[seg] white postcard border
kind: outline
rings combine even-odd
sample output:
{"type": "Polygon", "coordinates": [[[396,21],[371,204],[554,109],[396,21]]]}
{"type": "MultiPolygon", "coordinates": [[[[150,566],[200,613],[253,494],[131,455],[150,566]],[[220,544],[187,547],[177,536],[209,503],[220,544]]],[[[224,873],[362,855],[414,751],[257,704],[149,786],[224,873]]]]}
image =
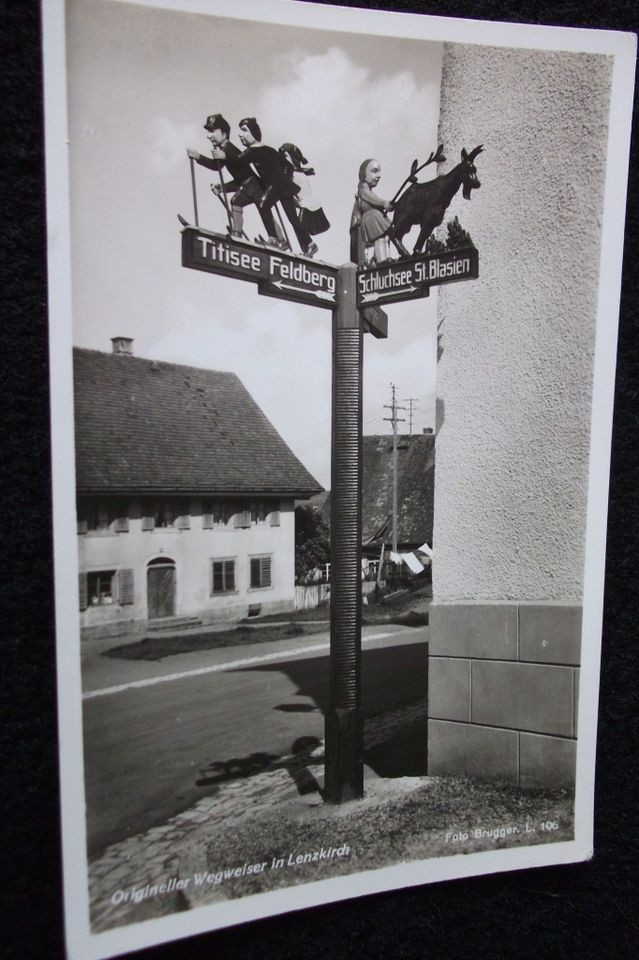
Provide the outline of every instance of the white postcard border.
{"type": "Polygon", "coordinates": [[[584,583],[582,688],[589,695],[580,697],[574,842],[454,856],[394,866],[265,893],[98,934],[90,932],[82,753],[82,705],[79,648],[77,549],[75,532],[73,419],[69,201],[64,0],[44,0],[42,10],[44,59],[51,384],[54,547],[58,659],[57,666],[65,906],[68,952],[73,960],[94,960],[255,919],[357,896],[429,882],[587,859],[592,855],[593,796],[603,592],[608,487],[617,332],[630,131],[633,99],[636,37],[625,33],[472,21],[325,6],[282,0],[186,0],[182,5],[162,0],[136,0],[137,4],[247,20],[456,43],[598,53],[614,57],[597,320],[584,583]]]}

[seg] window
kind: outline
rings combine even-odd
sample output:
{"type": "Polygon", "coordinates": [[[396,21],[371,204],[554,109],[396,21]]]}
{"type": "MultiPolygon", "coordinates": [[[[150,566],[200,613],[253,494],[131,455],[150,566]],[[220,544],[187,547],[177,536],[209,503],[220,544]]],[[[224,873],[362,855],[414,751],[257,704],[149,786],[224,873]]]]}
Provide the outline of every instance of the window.
{"type": "Polygon", "coordinates": [[[94,533],[127,532],[129,528],[128,511],[128,504],[127,500],[109,499],[93,499],[80,501],[77,507],[78,533],[85,533],[90,532],[94,533]]]}
{"type": "Polygon", "coordinates": [[[104,570],[79,574],[79,608],[82,612],[88,608],[106,607],[114,605],[131,605],[135,603],[134,580],[134,573],[133,569],[124,568],[119,570],[104,570]]]}
{"type": "Polygon", "coordinates": [[[250,506],[251,512],[251,522],[257,524],[263,524],[266,522],[266,518],[269,512],[269,504],[264,501],[253,501],[250,506]]]}
{"type": "Polygon", "coordinates": [[[152,501],[148,501],[143,504],[143,511],[142,530],[153,530],[154,528],[167,529],[171,528],[190,529],[190,504],[188,500],[173,498],[162,498],[152,501]]]}
{"type": "Polygon", "coordinates": [[[88,605],[92,607],[97,606],[112,605],[116,600],[116,570],[100,571],[87,574],[87,595],[88,605]]]}
{"type": "Polygon", "coordinates": [[[235,592],[235,560],[231,559],[225,559],[223,560],[214,560],[212,563],[212,594],[235,592]]]}
{"type": "Polygon", "coordinates": [[[177,501],[168,499],[158,500],[155,506],[154,514],[155,522],[155,526],[161,528],[166,528],[174,526],[178,518],[181,514],[181,505],[177,501]]]}
{"type": "Polygon", "coordinates": [[[202,505],[203,527],[207,529],[222,526],[226,526],[233,514],[233,507],[231,502],[218,499],[209,499],[203,501],[202,505]]]}
{"type": "Polygon", "coordinates": [[[264,556],[262,557],[254,557],[250,558],[250,585],[251,589],[270,588],[272,584],[271,575],[271,556],[264,556]]]}

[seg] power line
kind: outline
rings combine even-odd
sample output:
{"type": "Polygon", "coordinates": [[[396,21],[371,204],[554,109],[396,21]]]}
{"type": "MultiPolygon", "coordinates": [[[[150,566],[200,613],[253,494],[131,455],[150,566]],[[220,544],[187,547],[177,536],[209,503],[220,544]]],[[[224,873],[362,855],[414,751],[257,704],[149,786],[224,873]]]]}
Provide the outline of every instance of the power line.
{"type": "Polygon", "coordinates": [[[413,412],[413,406],[418,407],[418,401],[422,398],[416,397],[411,397],[407,398],[404,398],[404,402],[409,402],[409,435],[412,436],[413,412]]]}
{"type": "Polygon", "coordinates": [[[392,549],[395,554],[397,551],[397,523],[398,505],[397,501],[398,497],[398,463],[397,440],[397,424],[400,422],[405,422],[405,418],[400,418],[396,415],[398,410],[406,410],[406,408],[397,404],[396,397],[396,389],[395,385],[391,383],[392,397],[392,403],[389,405],[384,405],[384,409],[391,409],[392,412],[391,417],[382,419],[391,422],[393,431],[393,457],[392,461],[393,471],[392,504],[392,549]]]}

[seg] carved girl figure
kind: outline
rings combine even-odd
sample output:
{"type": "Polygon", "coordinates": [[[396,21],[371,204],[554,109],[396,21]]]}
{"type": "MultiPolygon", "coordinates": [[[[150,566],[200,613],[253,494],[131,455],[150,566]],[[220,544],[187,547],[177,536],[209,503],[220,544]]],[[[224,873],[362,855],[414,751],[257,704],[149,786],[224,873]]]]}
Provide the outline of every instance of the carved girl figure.
{"type": "Polygon", "coordinates": [[[379,197],[374,191],[380,180],[381,168],[379,161],[369,158],[360,165],[357,193],[351,220],[351,259],[361,265],[366,262],[365,251],[367,245],[374,244],[374,258],[377,265],[390,260],[390,242],[387,235],[392,224],[385,214],[390,208],[390,202],[379,197]]]}

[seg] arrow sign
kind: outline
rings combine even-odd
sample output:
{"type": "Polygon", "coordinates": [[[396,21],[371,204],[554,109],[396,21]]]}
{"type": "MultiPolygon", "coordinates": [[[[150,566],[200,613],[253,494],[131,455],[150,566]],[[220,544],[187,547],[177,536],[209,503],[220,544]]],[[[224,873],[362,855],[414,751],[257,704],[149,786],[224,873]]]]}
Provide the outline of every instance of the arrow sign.
{"type": "Polygon", "coordinates": [[[280,291],[287,289],[293,291],[297,294],[304,294],[328,301],[333,305],[335,302],[335,292],[330,292],[325,290],[309,288],[287,284],[280,280],[276,281],[272,281],[272,286],[276,288],[280,291]]]}
{"type": "Polygon", "coordinates": [[[182,266],[256,283],[261,294],[332,309],[336,306],[337,268],[302,256],[295,256],[275,248],[246,242],[189,225],[182,232],[182,266]]]}
{"type": "MultiPolygon", "coordinates": [[[[412,285],[411,286],[394,291],[390,291],[377,293],[366,293],[361,296],[361,303],[364,304],[376,302],[376,301],[389,296],[397,297],[401,295],[402,299],[410,299],[410,294],[420,288],[412,285]]],[[[417,296],[422,296],[421,291],[417,296]]]]}
{"type": "Polygon", "coordinates": [[[357,275],[357,302],[358,308],[381,301],[386,304],[428,296],[430,286],[448,282],[476,278],[478,274],[478,251],[473,247],[467,247],[462,249],[450,250],[437,254],[424,254],[414,257],[400,259],[382,267],[359,269],[357,275]]]}

